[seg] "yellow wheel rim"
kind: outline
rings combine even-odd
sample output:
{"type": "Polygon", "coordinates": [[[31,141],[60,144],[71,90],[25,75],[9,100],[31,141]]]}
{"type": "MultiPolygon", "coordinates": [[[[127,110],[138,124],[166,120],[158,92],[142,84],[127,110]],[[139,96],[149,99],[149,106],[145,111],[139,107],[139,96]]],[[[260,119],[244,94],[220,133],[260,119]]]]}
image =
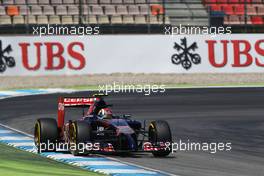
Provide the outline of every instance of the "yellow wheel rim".
{"type": "Polygon", "coordinates": [[[38,145],[40,145],[40,123],[38,122],[37,121],[36,125],[35,129],[36,127],[35,132],[35,143],[38,145]]]}
{"type": "Polygon", "coordinates": [[[155,129],[153,124],[151,122],[150,127],[154,129],[155,129]]]}
{"type": "Polygon", "coordinates": [[[72,132],[71,137],[71,141],[76,144],[77,142],[77,132],[75,123],[73,123],[72,126],[72,132]]]}

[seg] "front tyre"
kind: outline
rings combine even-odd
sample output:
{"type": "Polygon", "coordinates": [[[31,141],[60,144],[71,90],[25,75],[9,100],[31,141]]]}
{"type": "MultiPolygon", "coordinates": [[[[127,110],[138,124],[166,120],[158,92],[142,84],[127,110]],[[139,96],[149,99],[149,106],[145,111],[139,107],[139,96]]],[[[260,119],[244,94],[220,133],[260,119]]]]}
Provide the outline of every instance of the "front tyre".
{"type": "Polygon", "coordinates": [[[57,141],[59,137],[58,129],[56,120],[51,118],[41,118],[36,121],[34,129],[34,138],[35,146],[37,147],[38,153],[43,152],[52,151],[56,151],[56,145],[58,141],[57,141]]]}
{"type": "MultiPolygon", "coordinates": [[[[170,128],[167,122],[162,120],[157,120],[159,121],[154,121],[150,123],[149,128],[149,142],[150,142],[155,145],[156,144],[164,143],[164,144],[168,142],[171,143],[172,139],[171,132],[170,128]]],[[[164,157],[170,154],[171,153],[171,149],[166,147],[167,148],[156,151],[153,151],[152,154],[156,157],[164,157]]]]}

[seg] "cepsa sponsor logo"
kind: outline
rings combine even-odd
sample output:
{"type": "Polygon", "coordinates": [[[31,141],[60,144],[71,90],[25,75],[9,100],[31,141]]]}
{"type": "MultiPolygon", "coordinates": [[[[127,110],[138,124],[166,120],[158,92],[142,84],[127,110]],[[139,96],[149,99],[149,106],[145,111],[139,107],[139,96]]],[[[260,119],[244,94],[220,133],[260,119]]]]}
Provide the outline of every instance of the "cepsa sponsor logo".
{"type": "Polygon", "coordinates": [[[95,98],[64,98],[64,103],[66,104],[75,103],[79,104],[77,103],[91,103],[95,101],[95,98]]]}
{"type": "Polygon", "coordinates": [[[84,45],[82,42],[72,42],[66,45],[59,42],[38,42],[30,43],[26,42],[28,43],[19,43],[19,45],[21,49],[22,63],[24,68],[31,71],[36,71],[40,69],[41,68],[41,64],[45,64],[44,70],[61,70],[65,68],[66,67],[70,69],[71,70],[80,70],[84,68],[86,64],[86,60],[83,53],[81,53],[85,50],[84,45]],[[34,64],[30,64],[29,60],[31,59],[32,61],[32,58],[36,58],[36,62],[34,64]],[[43,58],[43,54],[42,51],[46,51],[46,58],[43,58]],[[36,51],[33,53],[29,53],[29,49],[32,49],[36,51]],[[76,50],[76,48],[82,51],[82,52],[76,50]],[[63,55],[67,54],[67,58],[63,55]]]}

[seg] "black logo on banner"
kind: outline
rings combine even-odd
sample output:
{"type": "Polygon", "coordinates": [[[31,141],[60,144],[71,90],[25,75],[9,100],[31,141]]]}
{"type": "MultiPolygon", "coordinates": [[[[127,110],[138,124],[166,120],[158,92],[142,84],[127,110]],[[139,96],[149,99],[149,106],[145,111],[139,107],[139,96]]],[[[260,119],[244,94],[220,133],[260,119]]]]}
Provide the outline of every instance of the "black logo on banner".
{"type": "Polygon", "coordinates": [[[201,58],[199,54],[193,52],[197,49],[198,49],[197,43],[195,42],[189,46],[187,44],[187,40],[188,39],[184,38],[182,40],[181,38],[181,43],[179,44],[175,42],[174,49],[175,49],[179,52],[177,54],[173,54],[171,58],[172,63],[177,65],[181,64],[183,68],[187,70],[191,68],[192,67],[192,63],[195,64],[200,64],[201,62],[201,58]]]}
{"type": "Polygon", "coordinates": [[[4,48],[2,44],[2,42],[0,39],[0,73],[4,72],[5,71],[7,67],[14,67],[15,65],[15,61],[13,57],[9,56],[8,56],[11,51],[12,53],[12,49],[11,45],[8,45],[8,46],[4,48]]]}

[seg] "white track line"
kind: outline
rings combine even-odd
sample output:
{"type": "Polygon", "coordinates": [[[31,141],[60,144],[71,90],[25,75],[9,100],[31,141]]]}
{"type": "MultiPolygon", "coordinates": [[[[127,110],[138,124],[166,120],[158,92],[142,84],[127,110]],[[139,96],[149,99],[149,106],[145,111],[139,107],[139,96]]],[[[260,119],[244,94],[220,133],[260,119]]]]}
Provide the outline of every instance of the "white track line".
{"type": "Polygon", "coordinates": [[[18,96],[22,94],[20,92],[10,91],[0,91],[1,96],[2,95],[9,96],[15,96],[13,97],[18,96]]]}
{"type": "Polygon", "coordinates": [[[0,126],[2,126],[6,128],[17,132],[25,135],[31,137],[29,138],[34,138],[34,136],[19,130],[6,125],[0,123],[0,126]]]}
{"type": "Polygon", "coordinates": [[[73,156],[72,154],[53,154],[55,155],[49,154],[51,155],[47,155],[47,157],[55,159],[61,159],[76,158],[76,159],[79,158],[84,158],[82,157],[73,156]]]}
{"type": "Polygon", "coordinates": [[[165,87],[165,89],[216,89],[220,88],[222,89],[237,88],[264,88],[264,85],[251,85],[253,86],[249,85],[238,85],[230,86],[226,85],[228,86],[193,86],[187,87],[189,86],[183,87],[165,87]]]}
{"type": "Polygon", "coordinates": [[[173,174],[165,171],[157,170],[152,168],[146,167],[130,162],[120,160],[116,158],[102,155],[98,154],[98,156],[100,156],[116,161],[126,164],[140,168],[148,170],[155,172],[159,172],[159,173],[171,176],[181,176],[179,175],[173,174]]]}
{"type": "Polygon", "coordinates": [[[158,174],[155,172],[149,171],[141,169],[95,169],[95,171],[106,174],[123,174],[127,173],[132,174],[158,174]]]}
{"type": "Polygon", "coordinates": [[[24,91],[26,92],[12,91],[0,91],[1,94],[5,96],[1,97],[0,95],[0,100],[10,98],[22,97],[26,96],[39,95],[51,94],[60,93],[69,93],[69,94],[77,91],[73,89],[64,89],[56,88],[54,89],[37,89],[35,90],[44,91],[42,92],[32,93],[28,92],[24,91]]]}
{"type": "Polygon", "coordinates": [[[10,134],[15,133],[10,130],[0,130],[0,134],[10,134]]]}
{"type": "Polygon", "coordinates": [[[34,142],[24,142],[20,143],[11,143],[9,144],[17,147],[22,146],[30,146],[34,147],[35,146],[34,142]]]}
{"type": "Polygon", "coordinates": [[[126,166],[128,165],[119,162],[113,161],[82,161],[74,162],[73,160],[74,165],[81,166],[98,166],[102,165],[113,166],[126,166]]]}
{"type": "Polygon", "coordinates": [[[6,137],[0,137],[1,140],[33,140],[29,137],[19,137],[9,136],[11,137],[8,136],[6,137]]]}

